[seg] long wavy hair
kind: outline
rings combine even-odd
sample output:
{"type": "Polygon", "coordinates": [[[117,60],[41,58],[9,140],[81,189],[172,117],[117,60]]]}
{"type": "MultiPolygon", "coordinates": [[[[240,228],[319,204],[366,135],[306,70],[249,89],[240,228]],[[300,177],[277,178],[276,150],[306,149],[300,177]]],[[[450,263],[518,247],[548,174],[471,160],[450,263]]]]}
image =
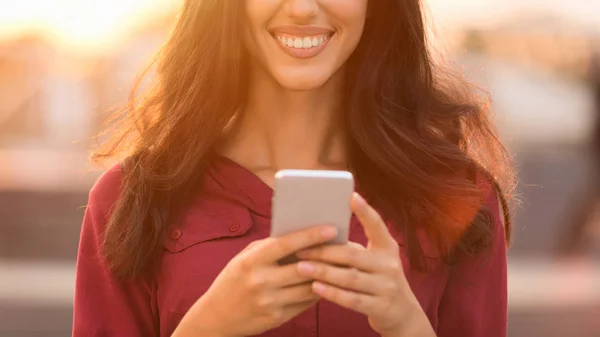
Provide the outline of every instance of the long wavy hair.
{"type": "MultiPolygon", "coordinates": [[[[345,125],[350,136],[348,154],[351,167],[365,195],[384,215],[404,231],[411,264],[423,269],[427,260],[417,232],[423,231],[447,262],[459,252],[477,254],[488,247],[492,237],[490,212],[483,205],[481,189],[475,181],[481,172],[500,192],[508,239],[510,228],[506,199],[512,185],[512,174],[507,154],[497,137],[488,115],[489,97],[432,59],[421,0],[369,0],[370,12],[361,41],[346,64],[345,125]]],[[[242,31],[245,22],[242,0],[186,0],[170,37],[156,57],[152,84],[138,93],[143,73],[133,90],[129,104],[113,118],[112,138],[92,156],[98,161],[114,158],[122,160],[122,185],[119,198],[113,206],[104,235],[102,253],[114,275],[123,278],[144,276],[154,273],[163,252],[162,243],[168,226],[183,210],[199,186],[200,177],[216,151],[216,147],[228,124],[243,110],[247,88],[248,56],[242,44],[242,31]]]]}

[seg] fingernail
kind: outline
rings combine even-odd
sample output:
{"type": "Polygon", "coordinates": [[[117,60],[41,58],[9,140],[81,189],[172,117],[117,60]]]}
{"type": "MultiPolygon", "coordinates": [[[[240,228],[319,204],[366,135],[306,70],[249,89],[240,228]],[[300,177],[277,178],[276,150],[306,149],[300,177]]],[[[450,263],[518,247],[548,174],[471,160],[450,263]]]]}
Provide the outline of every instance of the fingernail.
{"type": "Polygon", "coordinates": [[[366,203],[366,202],[362,196],[355,192],[353,195],[356,205],[361,207],[365,205],[366,203]]]}
{"type": "Polygon", "coordinates": [[[318,294],[324,294],[326,291],[326,286],[323,284],[319,282],[313,282],[312,287],[314,292],[318,294]]]}
{"type": "Polygon", "coordinates": [[[308,275],[314,274],[315,268],[311,263],[305,262],[299,262],[297,266],[298,270],[301,274],[308,275]]]}
{"type": "Polygon", "coordinates": [[[321,230],[321,236],[322,234],[323,238],[328,239],[334,238],[337,234],[337,229],[334,227],[326,227],[321,230]]]}

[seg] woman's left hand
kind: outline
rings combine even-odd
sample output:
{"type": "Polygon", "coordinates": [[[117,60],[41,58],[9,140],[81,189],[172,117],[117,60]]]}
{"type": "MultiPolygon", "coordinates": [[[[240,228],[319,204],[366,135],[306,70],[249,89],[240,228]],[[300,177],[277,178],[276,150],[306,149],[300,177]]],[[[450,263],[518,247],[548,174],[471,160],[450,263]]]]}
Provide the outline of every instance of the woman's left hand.
{"type": "Polygon", "coordinates": [[[425,316],[405,277],[400,257],[398,243],[390,234],[386,225],[378,213],[361,198],[356,192],[351,201],[352,210],[362,224],[369,242],[366,248],[358,244],[350,243],[343,245],[326,245],[302,251],[296,254],[303,261],[298,264],[299,272],[316,280],[313,284],[313,291],[323,298],[342,306],[367,315],[372,329],[384,336],[402,335],[399,331],[406,331],[407,323],[415,324],[413,318],[425,316]]]}

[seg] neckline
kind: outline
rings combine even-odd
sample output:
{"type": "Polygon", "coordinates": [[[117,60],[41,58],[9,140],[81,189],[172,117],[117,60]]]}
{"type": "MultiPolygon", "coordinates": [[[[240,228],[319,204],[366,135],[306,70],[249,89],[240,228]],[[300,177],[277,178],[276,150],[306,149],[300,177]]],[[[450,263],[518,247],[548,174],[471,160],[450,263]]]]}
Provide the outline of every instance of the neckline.
{"type": "MultiPolygon", "coordinates": [[[[215,162],[220,179],[220,183],[224,188],[233,192],[241,192],[246,200],[249,204],[251,211],[263,217],[270,218],[272,211],[272,201],[274,194],[274,189],[265,182],[257,175],[249,169],[232,159],[222,155],[215,155],[215,162]]],[[[360,192],[360,186],[355,179],[355,190],[360,192]]]]}
{"type": "MultiPolygon", "coordinates": [[[[214,159],[213,164],[215,169],[213,172],[219,176],[218,183],[221,187],[236,195],[243,195],[244,202],[251,212],[263,218],[271,219],[272,208],[272,199],[275,191],[257,175],[247,168],[235,161],[222,155],[217,155],[214,159]]],[[[417,238],[427,257],[439,258],[439,253],[428,238],[427,234],[423,230],[418,228],[417,231],[417,238]]],[[[405,247],[406,243],[405,234],[390,223],[388,224],[395,235],[400,245],[405,247]]],[[[350,231],[364,231],[360,223],[353,213],[350,222],[350,231]]],[[[360,193],[360,187],[357,180],[355,183],[355,190],[360,193]]]]}
{"type": "Polygon", "coordinates": [[[246,167],[231,159],[221,155],[217,155],[215,161],[218,173],[222,178],[219,182],[224,188],[234,192],[241,192],[244,196],[253,212],[264,217],[270,218],[271,214],[272,200],[274,190],[257,175],[246,167]]]}

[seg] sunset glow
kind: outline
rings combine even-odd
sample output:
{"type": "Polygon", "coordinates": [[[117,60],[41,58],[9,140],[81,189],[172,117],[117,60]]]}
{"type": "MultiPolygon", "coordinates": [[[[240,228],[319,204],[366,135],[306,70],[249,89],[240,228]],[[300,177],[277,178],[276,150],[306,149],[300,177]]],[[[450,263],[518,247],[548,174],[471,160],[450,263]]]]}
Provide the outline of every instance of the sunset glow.
{"type": "Polygon", "coordinates": [[[22,0],[18,1],[6,0],[0,0],[0,39],[9,38],[13,36],[31,32],[41,34],[50,38],[63,45],[68,46],[92,48],[100,48],[109,46],[126,34],[128,29],[136,25],[148,16],[168,9],[177,4],[178,0],[104,0],[100,1],[90,0],[22,0]]]}
{"type": "MultiPolygon", "coordinates": [[[[65,47],[81,48],[93,51],[102,50],[111,46],[127,35],[132,27],[180,4],[182,0],[9,0],[0,0],[0,40],[31,32],[45,36],[65,47]]],[[[436,25],[446,28],[461,26],[483,26],[493,24],[504,17],[510,16],[513,11],[525,10],[536,11],[551,11],[565,17],[570,17],[582,24],[592,26],[600,30],[600,23],[597,19],[597,15],[600,11],[600,2],[586,0],[468,0],[423,0],[429,8],[436,25]]]]}

